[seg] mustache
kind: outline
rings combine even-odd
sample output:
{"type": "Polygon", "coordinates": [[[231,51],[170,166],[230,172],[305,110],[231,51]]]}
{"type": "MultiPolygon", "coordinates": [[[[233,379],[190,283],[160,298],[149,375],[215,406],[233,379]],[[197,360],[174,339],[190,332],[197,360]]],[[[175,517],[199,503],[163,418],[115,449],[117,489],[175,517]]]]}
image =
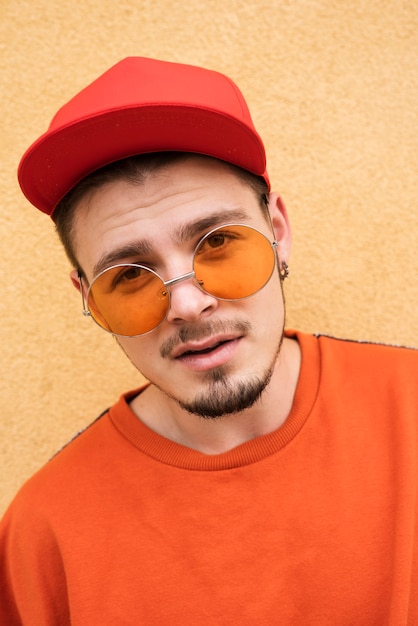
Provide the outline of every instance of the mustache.
{"type": "Polygon", "coordinates": [[[182,327],[175,335],[164,341],[160,347],[160,354],[162,358],[167,358],[177,346],[190,341],[200,341],[217,334],[226,334],[230,333],[242,335],[248,333],[252,327],[251,323],[247,321],[241,320],[227,321],[218,320],[203,323],[198,326],[191,325],[182,327]]]}

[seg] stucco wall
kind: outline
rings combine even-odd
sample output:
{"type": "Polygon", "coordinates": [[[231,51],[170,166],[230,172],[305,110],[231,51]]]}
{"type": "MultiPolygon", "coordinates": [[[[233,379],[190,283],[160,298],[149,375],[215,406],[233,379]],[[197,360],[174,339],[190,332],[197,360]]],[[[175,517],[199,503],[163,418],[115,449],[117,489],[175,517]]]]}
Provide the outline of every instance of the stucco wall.
{"type": "Polygon", "coordinates": [[[249,101],[256,124],[267,145],[270,175],[275,189],[281,191],[288,206],[294,229],[291,277],[287,284],[288,326],[341,336],[418,346],[418,217],[417,204],[418,4],[413,0],[286,0],[278,3],[265,0],[200,0],[183,3],[176,0],[60,0],[1,0],[1,209],[0,213],[1,255],[0,291],[1,327],[0,512],[22,482],[76,432],[117,399],[120,393],[141,381],[112,339],[81,315],[81,304],[67,277],[69,267],[54,234],[52,223],[28,204],[18,189],[15,173],[21,153],[44,130],[57,107],[112,64],[129,54],[200,64],[228,73],[238,82],[249,101]]]}

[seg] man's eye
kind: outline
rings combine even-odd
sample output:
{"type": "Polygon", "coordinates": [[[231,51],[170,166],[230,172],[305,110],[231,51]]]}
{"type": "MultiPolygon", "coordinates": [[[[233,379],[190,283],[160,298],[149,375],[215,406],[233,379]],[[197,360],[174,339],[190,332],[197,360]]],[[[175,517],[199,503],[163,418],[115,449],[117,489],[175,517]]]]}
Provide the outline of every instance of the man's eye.
{"type": "Polygon", "coordinates": [[[225,235],[222,233],[216,233],[207,239],[207,241],[208,245],[212,248],[216,248],[222,246],[225,242],[225,235]]]}
{"type": "Polygon", "coordinates": [[[112,279],[112,288],[122,288],[123,286],[132,285],[136,281],[143,280],[149,273],[146,268],[140,266],[132,265],[132,266],[119,267],[117,273],[113,274],[112,279]]]}
{"type": "Polygon", "coordinates": [[[121,274],[119,278],[128,281],[133,280],[143,275],[146,270],[144,270],[144,268],[137,266],[130,266],[125,269],[121,274]]]}
{"type": "Polygon", "coordinates": [[[230,230],[224,230],[226,231],[215,232],[203,240],[198,247],[196,251],[196,255],[206,254],[231,253],[235,248],[240,238],[238,234],[230,230]]]}

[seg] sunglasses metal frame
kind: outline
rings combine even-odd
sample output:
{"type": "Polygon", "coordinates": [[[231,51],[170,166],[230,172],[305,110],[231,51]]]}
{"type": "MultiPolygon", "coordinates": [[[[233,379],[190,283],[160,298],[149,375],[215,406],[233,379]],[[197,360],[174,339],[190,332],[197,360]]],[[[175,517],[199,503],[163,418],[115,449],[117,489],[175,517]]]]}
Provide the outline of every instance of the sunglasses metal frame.
{"type": "MultiPolygon", "coordinates": [[[[86,294],[84,294],[83,283],[83,275],[79,269],[78,274],[80,282],[80,288],[82,299],[82,314],[87,317],[91,317],[96,324],[103,330],[108,333],[115,336],[131,338],[140,337],[156,330],[166,320],[171,304],[171,295],[170,288],[174,285],[189,279],[193,279],[197,287],[204,293],[218,300],[225,301],[239,301],[253,296],[266,286],[274,272],[274,269],[277,265],[277,254],[274,254],[274,260],[271,274],[264,284],[255,291],[248,295],[237,298],[225,298],[214,295],[204,289],[201,283],[197,278],[194,270],[173,278],[166,281],[156,272],[150,268],[139,263],[123,263],[115,264],[104,269],[97,274],[92,280],[87,289],[86,294]],[[89,309],[88,302],[91,290],[96,280],[101,276],[110,270],[123,267],[133,267],[143,269],[153,274],[160,280],[163,287],[167,288],[167,294],[169,301],[167,311],[161,321],[156,326],[149,330],[135,335],[126,335],[114,332],[106,328],[99,323],[89,309]]],[[[193,266],[196,253],[203,242],[216,232],[228,227],[244,227],[252,230],[260,234],[269,244],[275,253],[279,243],[277,240],[270,241],[268,237],[257,228],[248,224],[236,223],[226,223],[214,228],[207,233],[199,240],[194,249],[192,259],[192,268],[193,266]]]]}

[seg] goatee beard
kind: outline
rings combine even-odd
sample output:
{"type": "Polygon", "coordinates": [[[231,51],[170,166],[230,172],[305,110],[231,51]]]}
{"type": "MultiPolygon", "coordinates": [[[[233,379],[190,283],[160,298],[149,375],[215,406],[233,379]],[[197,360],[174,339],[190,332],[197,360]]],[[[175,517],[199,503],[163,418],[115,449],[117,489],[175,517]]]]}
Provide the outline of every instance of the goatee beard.
{"type": "Polygon", "coordinates": [[[273,364],[265,373],[262,378],[256,377],[250,380],[243,382],[235,382],[230,380],[227,373],[215,371],[210,374],[212,379],[206,392],[202,393],[192,400],[188,402],[177,399],[178,404],[184,409],[190,413],[206,419],[215,419],[225,416],[242,412],[255,404],[260,398],[263,392],[269,383],[275,366],[273,364]]]}

